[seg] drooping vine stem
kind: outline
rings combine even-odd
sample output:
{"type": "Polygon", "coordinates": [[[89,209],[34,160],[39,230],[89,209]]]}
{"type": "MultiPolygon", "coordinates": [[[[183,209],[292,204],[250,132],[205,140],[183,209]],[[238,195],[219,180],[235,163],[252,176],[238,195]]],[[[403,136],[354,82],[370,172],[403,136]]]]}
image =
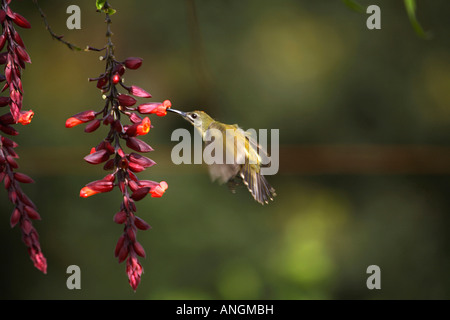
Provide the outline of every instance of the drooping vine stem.
{"type": "Polygon", "coordinates": [[[69,49],[78,51],[82,51],[81,47],[80,47],[69,42],[63,39],[64,35],[58,35],[54,33],[47,19],[47,17],[43,10],[40,7],[37,0],[33,0],[33,1],[43,20],[46,28],[50,34],[52,38],[66,45],[69,49]]]}
{"type": "Polygon", "coordinates": [[[136,137],[149,133],[151,127],[151,123],[148,117],[143,118],[137,113],[164,116],[171,105],[168,99],[162,103],[144,103],[134,107],[137,101],[133,96],[141,98],[151,98],[150,94],[143,89],[134,85],[126,86],[123,80],[123,76],[127,69],[133,70],[138,69],[142,63],[142,58],[131,57],[119,62],[114,55],[115,48],[112,42],[111,15],[115,12],[106,1],[97,1],[97,9],[105,14],[107,44],[104,49],[105,53],[100,59],[105,62],[105,72],[94,78],[88,79],[96,82],[97,86],[101,91],[105,104],[100,111],[88,110],[77,114],[69,118],[66,122],[66,127],[70,128],[86,122],[85,132],[92,132],[98,129],[102,124],[110,128],[106,137],[84,158],[88,163],[95,164],[104,163],[104,170],[113,171],[102,179],[87,184],[80,192],[80,197],[87,197],[100,193],[112,191],[115,187],[119,188],[122,198],[120,210],[114,217],[114,222],[124,225],[123,233],[118,240],[115,250],[115,255],[120,263],[126,260],[126,270],[131,287],[135,290],[140,282],[143,269],[137,257],[145,257],[145,251],[136,238],[136,229],[145,230],[150,228],[149,224],[136,215],[136,203],[150,193],[152,197],[162,197],[168,186],[166,182],[156,182],[148,180],[139,180],[136,174],[156,164],[153,160],[139,154],[154,151],[149,145],[136,137]],[[121,147],[123,142],[135,152],[128,153],[121,147]],[[129,94],[119,93],[119,85],[129,94]],[[128,117],[128,125],[122,121],[128,117]]]}

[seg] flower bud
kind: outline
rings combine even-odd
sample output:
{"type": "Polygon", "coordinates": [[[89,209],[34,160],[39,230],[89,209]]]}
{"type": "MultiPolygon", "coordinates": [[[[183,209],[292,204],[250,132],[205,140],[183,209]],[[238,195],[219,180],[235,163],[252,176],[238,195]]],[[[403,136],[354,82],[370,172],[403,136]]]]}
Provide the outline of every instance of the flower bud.
{"type": "Polygon", "coordinates": [[[101,123],[101,120],[97,119],[94,121],[93,121],[87,125],[86,126],[84,130],[86,133],[90,133],[93,132],[98,129],[101,123]]]}
{"type": "Polygon", "coordinates": [[[129,89],[129,93],[135,96],[140,97],[147,98],[151,98],[152,96],[152,95],[143,89],[137,86],[132,85],[129,89]]]}
{"type": "Polygon", "coordinates": [[[14,13],[14,18],[12,18],[14,22],[15,23],[19,26],[23,28],[31,28],[31,25],[24,17],[17,13],[14,13]]]}
{"type": "Polygon", "coordinates": [[[136,201],[138,201],[142,199],[149,193],[150,189],[151,188],[145,187],[143,187],[136,190],[136,191],[132,193],[131,198],[136,201]]]}
{"type": "Polygon", "coordinates": [[[137,102],[136,99],[128,95],[124,94],[119,94],[119,95],[117,98],[121,106],[127,106],[125,107],[132,106],[137,102]]]}
{"type": "Polygon", "coordinates": [[[134,57],[129,57],[123,62],[126,67],[126,68],[133,69],[137,69],[142,65],[142,61],[144,61],[140,58],[134,57]]]}
{"type": "Polygon", "coordinates": [[[118,224],[122,224],[126,221],[127,217],[126,213],[122,211],[121,211],[117,213],[116,213],[113,219],[114,222],[118,224]]]}
{"type": "Polygon", "coordinates": [[[126,139],[126,145],[130,148],[138,152],[144,153],[148,152],[153,151],[153,148],[143,141],[133,137],[128,137],[130,138],[126,139]]]}

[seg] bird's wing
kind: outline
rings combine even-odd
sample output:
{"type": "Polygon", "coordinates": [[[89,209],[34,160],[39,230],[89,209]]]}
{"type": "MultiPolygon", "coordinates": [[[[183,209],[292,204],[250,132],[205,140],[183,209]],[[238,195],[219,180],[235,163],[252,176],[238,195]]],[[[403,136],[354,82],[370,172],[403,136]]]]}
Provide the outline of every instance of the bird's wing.
{"type": "MultiPolygon", "coordinates": [[[[248,149],[253,150],[253,157],[257,158],[259,162],[260,166],[267,166],[271,163],[270,157],[266,150],[259,144],[257,143],[256,138],[250,133],[245,131],[245,135],[248,141],[250,148],[248,149]]],[[[250,159],[252,159],[251,156],[250,159]]]]}
{"type": "MultiPolygon", "coordinates": [[[[227,153],[233,152],[231,155],[234,155],[234,150],[233,145],[227,142],[226,134],[223,134],[222,143],[225,143],[225,147],[222,147],[225,152],[223,152],[223,157],[221,163],[213,163],[208,166],[210,176],[213,181],[218,180],[218,182],[222,184],[227,182],[238,174],[240,167],[239,162],[235,161],[227,164],[226,157],[227,153]]],[[[216,136],[214,135],[216,131],[212,130],[207,130],[204,137],[205,143],[205,147],[212,143],[216,140],[216,136]]],[[[226,127],[222,124],[216,122],[212,122],[208,129],[215,129],[221,132],[225,131],[226,127]]],[[[239,157],[244,157],[241,163],[245,163],[245,156],[241,155],[239,157]]]]}

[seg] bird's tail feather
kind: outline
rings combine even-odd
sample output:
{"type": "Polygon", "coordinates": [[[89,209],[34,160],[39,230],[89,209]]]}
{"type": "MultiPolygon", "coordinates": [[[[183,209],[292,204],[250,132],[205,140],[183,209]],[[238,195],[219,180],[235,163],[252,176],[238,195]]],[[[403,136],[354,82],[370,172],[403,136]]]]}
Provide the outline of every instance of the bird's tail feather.
{"type": "Polygon", "coordinates": [[[268,182],[265,177],[255,170],[252,170],[250,163],[246,163],[242,168],[240,175],[243,181],[256,201],[262,204],[269,203],[269,200],[273,200],[276,195],[275,190],[268,182]]]}

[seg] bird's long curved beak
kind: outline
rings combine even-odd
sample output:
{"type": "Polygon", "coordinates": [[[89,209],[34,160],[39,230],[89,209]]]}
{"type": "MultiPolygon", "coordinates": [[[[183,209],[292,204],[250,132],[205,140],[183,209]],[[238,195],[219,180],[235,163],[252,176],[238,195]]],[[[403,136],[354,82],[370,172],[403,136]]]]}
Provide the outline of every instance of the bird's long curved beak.
{"type": "Polygon", "coordinates": [[[187,112],[183,112],[175,109],[169,108],[166,110],[180,115],[184,118],[187,116],[186,113],[187,112]]]}

